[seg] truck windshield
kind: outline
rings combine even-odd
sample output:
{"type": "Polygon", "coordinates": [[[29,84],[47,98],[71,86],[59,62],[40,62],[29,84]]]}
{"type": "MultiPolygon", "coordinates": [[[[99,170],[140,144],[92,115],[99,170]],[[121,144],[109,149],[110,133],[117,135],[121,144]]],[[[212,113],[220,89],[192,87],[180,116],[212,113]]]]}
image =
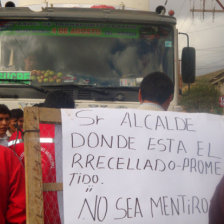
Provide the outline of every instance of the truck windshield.
{"type": "Polygon", "coordinates": [[[173,28],[167,25],[129,24],[89,22],[39,21],[2,21],[0,24],[0,42],[1,46],[0,83],[13,85],[11,80],[17,80],[16,85],[19,80],[37,85],[64,85],[69,84],[94,86],[99,87],[137,87],[144,76],[153,71],[162,71],[168,74],[173,81],[174,73],[174,47],[173,28]]]}

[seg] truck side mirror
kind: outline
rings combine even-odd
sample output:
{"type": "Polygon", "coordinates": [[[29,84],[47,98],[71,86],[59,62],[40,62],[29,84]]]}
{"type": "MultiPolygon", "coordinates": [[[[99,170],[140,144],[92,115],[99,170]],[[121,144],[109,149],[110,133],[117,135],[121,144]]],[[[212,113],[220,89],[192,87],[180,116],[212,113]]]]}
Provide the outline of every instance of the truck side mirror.
{"type": "Polygon", "coordinates": [[[181,67],[182,79],[184,83],[194,83],[195,81],[195,66],[196,62],[195,57],[195,48],[189,47],[184,47],[182,51],[182,58],[181,67]]]}

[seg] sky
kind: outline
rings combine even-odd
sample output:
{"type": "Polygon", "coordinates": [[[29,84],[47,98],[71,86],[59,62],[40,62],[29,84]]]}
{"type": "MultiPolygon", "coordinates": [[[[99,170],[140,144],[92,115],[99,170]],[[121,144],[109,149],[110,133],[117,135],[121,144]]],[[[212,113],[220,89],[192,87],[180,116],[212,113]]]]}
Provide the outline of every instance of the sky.
{"type": "MultiPolygon", "coordinates": [[[[203,18],[203,13],[194,13],[194,16],[190,10],[192,7],[200,9],[202,8],[202,0],[168,0],[166,6],[167,12],[171,9],[175,10],[175,15],[174,15],[177,19],[177,27],[179,32],[188,33],[190,41],[190,46],[196,48],[196,74],[201,75],[205,74],[222,69],[224,69],[224,12],[220,13],[215,13],[214,19],[212,13],[205,13],[203,18]]],[[[187,42],[185,35],[179,35],[179,59],[181,56],[181,49],[186,46],[187,42]]],[[[166,1],[164,0],[150,0],[150,10],[154,11],[158,4],[164,5],[166,1]]],[[[211,9],[215,7],[217,10],[221,9],[215,0],[206,0],[206,8],[211,9]]],[[[220,0],[224,4],[224,0],[220,0]]]]}
{"type": "MultiPolygon", "coordinates": [[[[214,18],[212,13],[205,13],[203,18],[203,13],[194,13],[194,16],[190,10],[192,8],[202,8],[202,0],[150,0],[150,11],[155,11],[155,8],[159,5],[163,5],[167,2],[166,6],[167,12],[171,9],[175,11],[175,15],[174,15],[177,19],[177,27],[179,32],[188,33],[190,41],[190,46],[196,48],[196,75],[201,75],[205,74],[219,70],[224,69],[224,12],[220,13],[215,13],[214,18]]],[[[181,57],[181,49],[187,45],[187,38],[183,35],[179,35],[179,60],[181,57]]],[[[221,9],[215,0],[206,0],[206,8],[211,9],[215,7],[217,9],[221,9]]],[[[13,0],[17,4],[19,0],[13,0]]],[[[2,3],[6,2],[6,0],[2,0],[2,3]]],[[[224,0],[220,0],[224,4],[224,0]]]]}

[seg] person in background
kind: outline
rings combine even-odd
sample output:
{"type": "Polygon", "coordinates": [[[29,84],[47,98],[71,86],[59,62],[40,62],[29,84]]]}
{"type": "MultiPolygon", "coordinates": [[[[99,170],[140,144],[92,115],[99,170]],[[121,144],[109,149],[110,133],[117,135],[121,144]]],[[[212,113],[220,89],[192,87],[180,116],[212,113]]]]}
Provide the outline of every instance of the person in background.
{"type": "Polygon", "coordinates": [[[0,104],[0,145],[6,146],[7,148],[8,144],[8,137],[6,133],[8,129],[9,125],[9,124],[11,113],[9,109],[6,105],[2,104],[0,104]]]}
{"type": "Polygon", "coordinates": [[[47,94],[45,101],[43,105],[43,107],[52,108],[59,108],[57,109],[64,108],[75,108],[75,104],[73,98],[68,93],[58,90],[56,91],[54,91],[47,94]]]}
{"type": "Polygon", "coordinates": [[[39,65],[38,67],[37,58],[34,54],[28,54],[24,60],[24,67],[25,71],[31,71],[37,69],[38,69],[39,65]]]}
{"type": "MultiPolygon", "coordinates": [[[[42,167],[44,177],[43,180],[45,182],[63,182],[62,173],[62,143],[61,139],[55,138],[55,136],[62,136],[61,129],[58,125],[48,124],[40,124],[40,135],[47,138],[54,138],[54,144],[43,145],[46,149],[46,151],[50,152],[54,161],[55,166],[50,169],[46,167],[50,167],[49,165],[45,165],[43,170],[43,164],[42,167]]],[[[49,224],[52,223],[53,219],[55,224],[62,224],[64,219],[63,214],[64,214],[63,209],[63,195],[60,191],[58,192],[53,192],[50,194],[44,194],[44,202],[45,216],[45,220],[51,220],[51,222],[48,221],[49,224]],[[51,216],[52,210],[53,209],[49,210],[49,207],[53,208],[51,207],[54,206],[54,217],[51,216]]],[[[43,107],[60,109],[62,108],[71,109],[75,109],[75,103],[73,97],[69,94],[62,91],[59,90],[48,93],[44,102],[43,107]]]]}
{"type": "Polygon", "coordinates": [[[23,110],[19,109],[17,109],[18,111],[18,121],[17,121],[19,129],[23,129],[24,117],[24,115],[23,110]]]}
{"type": "Polygon", "coordinates": [[[139,94],[139,100],[141,105],[137,108],[140,109],[145,110],[166,111],[168,108],[173,98],[174,91],[174,87],[173,83],[169,77],[166,74],[162,72],[153,72],[144,77],[140,85],[139,94]]]}
{"type": "Polygon", "coordinates": [[[224,175],[221,180],[217,186],[211,201],[209,211],[209,224],[223,224],[224,222],[224,175]]]}
{"type": "MultiPolygon", "coordinates": [[[[55,183],[57,179],[57,182],[62,182],[62,178],[57,178],[57,172],[61,172],[61,167],[57,165],[62,163],[61,159],[62,155],[61,148],[62,150],[61,139],[55,138],[57,130],[59,132],[57,125],[51,124],[39,124],[40,131],[41,153],[41,161],[42,171],[43,183],[55,183]],[[57,160],[55,155],[57,150],[57,160]]],[[[43,192],[44,204],[44,224],[61,224],[61,220],[63,220],[63,214],[62,207],[60,207],[63,203],[60,195],[56,192],[43,192]]],[[[54,91],[47,94],[44,104],[40,107],[55,108],[68,108],[73,109],[75,106],[75,104],[72,96],[65,92],[61,91],[54,91]]],[[[11,137],[9,143],[11,149],[15,150],[15,151],[24,163],[24,144],[22,141],[22,136],[20,131],[18,136],[15,132],[11,137]]]]}
{"type": "Polygon", "coordinates": [[[26,224],[25,197],[25,185],[24,168],[21,162],[12,150],[3,146],[0,146],[0,204],[0,224],[26,224]]]}
{"type": "Polygon", "coordinates": [[[12,109],[11,111],[11,115],[9,124],[9,128],[7,132],[7,135],[10,137],[13,133],[17,131],[17,129],[23,130],[21,129],[23,129],[24,115],[22,110],[18,108],[19,109],[12,109]]]}

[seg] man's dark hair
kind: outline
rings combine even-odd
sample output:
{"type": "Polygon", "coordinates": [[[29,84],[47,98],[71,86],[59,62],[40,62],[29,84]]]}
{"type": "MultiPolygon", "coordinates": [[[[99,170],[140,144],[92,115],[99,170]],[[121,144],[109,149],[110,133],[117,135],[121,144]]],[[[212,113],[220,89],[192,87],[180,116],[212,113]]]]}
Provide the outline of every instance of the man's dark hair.
{"type": "Polygon", "coordinates": [[[161,105],[162,104],[174,93],[174,85],[170,78],[164,73],[162,72],[153,72],[144,77],[140,85],[142,100],[148,100],[154,102],[155,102],[161,105]]]}
{"type": "Polygon", "coordinates": [[[0,104],[0,114],[8,114],[11,118],[11,113],[9,109],[6,105],[2,104],[0,104]]]}
{"type": "Polygon", "coordinates": [[[56,91],[54,91],[47,94],[43,107],[54,108],[75,108],[75,104],[72,96],[69,94],[65,92],[58,90],[56,91]]]}
{"type": "Polygon", "coordinates": [[[15,118],[18,119],[23,117],[24,115],[23,110],[22,110],[18,108],[16,109],[12,109],[11,112],[11,118],[15,118]]]}

